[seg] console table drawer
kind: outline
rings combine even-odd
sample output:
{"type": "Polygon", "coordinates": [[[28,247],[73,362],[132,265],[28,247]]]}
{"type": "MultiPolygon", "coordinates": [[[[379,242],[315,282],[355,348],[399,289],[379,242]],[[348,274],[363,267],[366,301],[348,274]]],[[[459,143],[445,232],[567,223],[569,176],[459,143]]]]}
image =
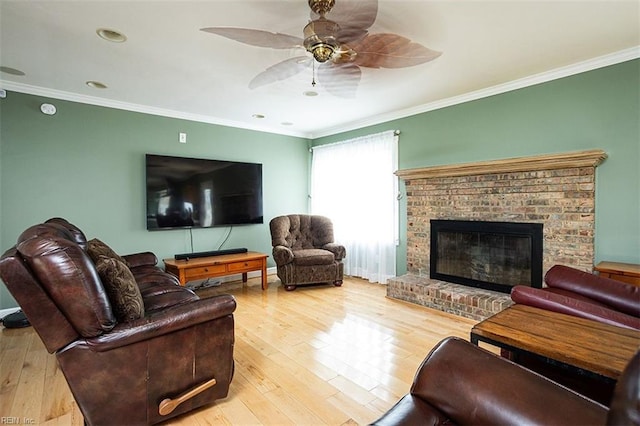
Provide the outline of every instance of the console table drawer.
{"type": "Polygon", "coordinates": [[[253,270],[262,267],[263,261],[261,260],[250,260],[246,261],[233,263],[228,264],[228,272],[240,272],[248,269],[253,270]]]}
{"type": "Polygon", "coordinates": [[[189,268],[185,270],[185,276],[188,278],[192,278],[210,275],[213,274],[224,274],[226,271],[225,265],[213,265],[193,268],[189,268]]]}
{"type": "Polygon", "coordinates": [[[242,278],[243,284],[247,282],[249,272],[254,271],[261,271],[262,279],[261,285],[263,290],[267,290],[268,286],[266,268],[266,261],[268,255],[257,252],[230,253],[229,254],[198,257],[190,259],[164,259],[165,270],[175,275],[178,279],[181,285],[186,285],[187,282],[209,278],[219,277],[227,275],[242,274],[242,278]]]}

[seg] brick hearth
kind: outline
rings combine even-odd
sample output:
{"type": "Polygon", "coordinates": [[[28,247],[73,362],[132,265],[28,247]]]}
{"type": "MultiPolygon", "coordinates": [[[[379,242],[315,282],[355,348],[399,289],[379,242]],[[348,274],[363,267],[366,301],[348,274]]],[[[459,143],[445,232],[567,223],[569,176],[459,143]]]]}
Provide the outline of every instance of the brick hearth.
{"type": "Polygon", "coordinates": [[[432,279],[410,274],[389,279],[387,286],[387,296],[393,298],[421,305],[475,320],[483,320],[499,312],[512,304],[510,296],[506,294],[432,279]]]}
{"type": "Polygon", "coordinates": [[[407,204],[407,275],[390,280],[386,290],[388,296],[454,313],[473,319],[483,319],[509,306],[510,300],[507,295],[429,279],[430,233],[430,219],[438,219],[544,223],[543,274],[555,264],[563,264],[587,271],[592,271],[594,256],[595,201],[595,167],[607,157],[603,151],[594,150],[575,153],[559,154],[397,171],[397,175],[405,181],[407,204]]]}

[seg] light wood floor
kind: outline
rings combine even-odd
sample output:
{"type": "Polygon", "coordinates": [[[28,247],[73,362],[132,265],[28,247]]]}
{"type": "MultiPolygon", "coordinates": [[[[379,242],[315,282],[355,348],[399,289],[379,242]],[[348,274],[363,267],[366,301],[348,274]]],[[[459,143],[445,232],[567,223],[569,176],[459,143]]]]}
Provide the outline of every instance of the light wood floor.
{"type": "MultiPolygon", "coordinates": [[[[285,292],[276,276],[269,276],[269,290],[262,292],[257,279],[250,279],[248,285],[227,282],[221,287],[201,290],[203,296],[222,291],[234,294],[238,305],[235,315],[236,342],[234,355],[236,367],[228,398],[168,422],[172,425],[206,425],[221,424],[244,425],[364,425],[376,419],[408,392],[418,365],[433,346],[446,336],[454,335],[467,339],[475,321],[387,298],[384,286],[352,278],[346,279],[342,287],[325,286],[299,287],[295,292],[285,292]]],[[[3,330],[0,337],[0,416],[17,418],[21,424],[82,425],[83,420],[56,362],[55,356],[48,354],[35,332],[31,327],[25,329],[3,330]]]]}

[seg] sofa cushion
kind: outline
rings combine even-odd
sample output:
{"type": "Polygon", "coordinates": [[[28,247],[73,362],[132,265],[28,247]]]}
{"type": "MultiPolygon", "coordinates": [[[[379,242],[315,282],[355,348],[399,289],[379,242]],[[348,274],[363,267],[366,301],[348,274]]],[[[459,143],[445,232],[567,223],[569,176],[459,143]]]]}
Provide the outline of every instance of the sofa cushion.
{"type": "Polygon", "coordinates": [[[169,307],[175,306],[199,300],[199,297],[191,290],[185,287],[178,285],[171,281],[170,274],[165,274],[168,278],[157,277],[152,280],[139,282],[139,286],[144,302],[146,314],[151,314],[155,311],[163,310],[169,307]]]}
{"type": "Polygon", "coordinates": [[[143,317],[145,313],[144,303],[140,291],[133,275],[126,264],[112,257],[101,255],[96,263],[96,268],[105,288],[113,309],[116,319],[120,322],[126,322],[138,319],[143,317]]]}
{"type": "Polygon", "coordinates": [[[87,252],[95,264],[96,264],[101,256],[106,256],[117,260],[123,263],[128,266],[127,262],[124,258],[119,255],[106,244],[100,240],[95,238],[87,242],[87,252]]]}
{"type": "Polygon", "coordinates": [[[294,264],[301,266],[322,265],[326,265],[334,263],[335,259],[334,255],[329,251],[321,249],[306,249],[302,250],[293,250],[294,258],[294,264]]]}

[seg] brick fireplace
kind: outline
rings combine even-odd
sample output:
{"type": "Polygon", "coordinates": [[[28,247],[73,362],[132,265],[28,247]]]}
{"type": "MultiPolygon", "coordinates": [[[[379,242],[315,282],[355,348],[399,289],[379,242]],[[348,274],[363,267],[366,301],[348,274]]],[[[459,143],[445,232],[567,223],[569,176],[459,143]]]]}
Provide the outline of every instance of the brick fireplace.
{"type": "Polygon", "coordinates": [[[405,181],[407,204],[407,274],[390,280],[387,289],[387,296],[434,308],[466,317],[481,320],[509,306],[511,302],[508,294],[465,286],[431,278],[430,263],[431,220],[487,221],[502,222],[539,223],[543,225],[543,274],[555,264],[563,264],[587,271],[592,271],[594,256],[595,201],[595,169],[607,156],[601,149],[578,152],[405,170],[395,173],[405,181]]]}

